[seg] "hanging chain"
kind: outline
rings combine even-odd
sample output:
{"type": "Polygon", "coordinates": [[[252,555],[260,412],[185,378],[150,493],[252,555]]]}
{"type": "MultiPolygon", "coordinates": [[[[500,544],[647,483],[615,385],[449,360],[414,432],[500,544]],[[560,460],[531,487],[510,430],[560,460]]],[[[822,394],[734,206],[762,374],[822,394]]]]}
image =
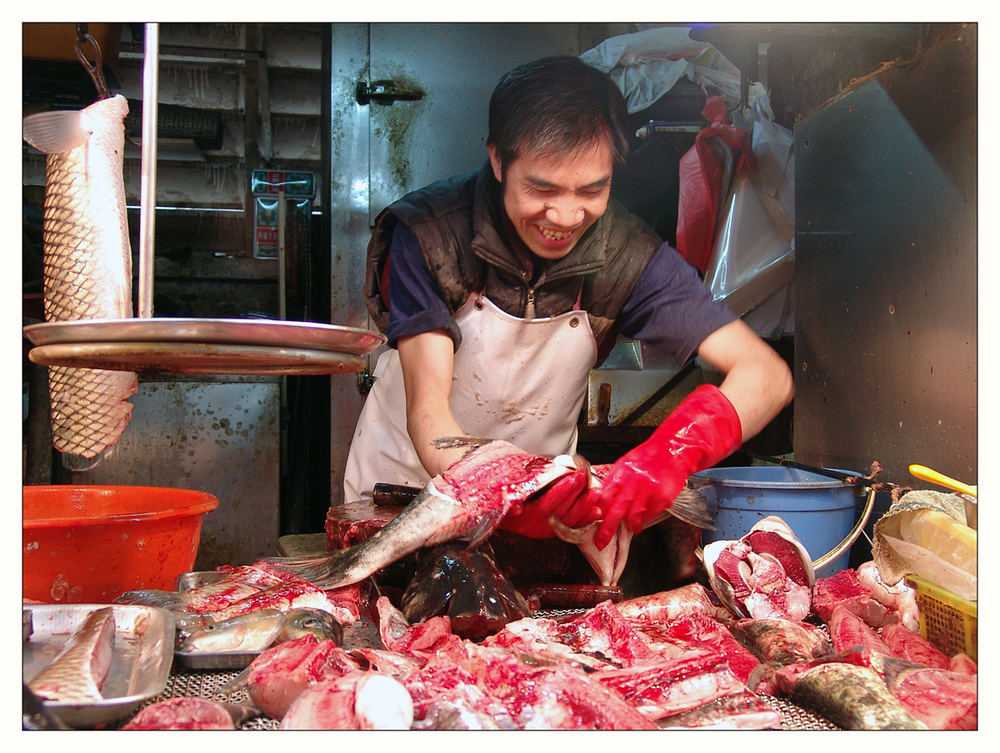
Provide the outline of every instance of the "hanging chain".
{"type": "Polygon", "coordinates": [[[100,47],[96,39],[88,33],[87,23],[77,23],[77,38],[75,42],[75,48],[76,54],[81,63],[91,76],[97,90],[99,99],[104,99],[110,97],[110,92],[104,77],[100,47]],[[92,45],[96,61],[92,64],[87,58],[83,50],[83,45],[88,42],[92,45]]]}

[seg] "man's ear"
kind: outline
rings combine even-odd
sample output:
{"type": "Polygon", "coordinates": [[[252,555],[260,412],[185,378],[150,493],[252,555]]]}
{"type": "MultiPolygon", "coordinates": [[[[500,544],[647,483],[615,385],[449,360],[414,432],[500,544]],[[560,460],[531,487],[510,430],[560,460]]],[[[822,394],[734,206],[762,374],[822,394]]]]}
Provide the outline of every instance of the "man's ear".
{"type": "Polygon", "coordinates": [[[495,144],[489,143],[487,147],[489,154],[490,161],[493,171],[495,177],[498,182],[502,182],[502,177],[503,173],[502,168],[502,164],[496,148],[495,144]]]}

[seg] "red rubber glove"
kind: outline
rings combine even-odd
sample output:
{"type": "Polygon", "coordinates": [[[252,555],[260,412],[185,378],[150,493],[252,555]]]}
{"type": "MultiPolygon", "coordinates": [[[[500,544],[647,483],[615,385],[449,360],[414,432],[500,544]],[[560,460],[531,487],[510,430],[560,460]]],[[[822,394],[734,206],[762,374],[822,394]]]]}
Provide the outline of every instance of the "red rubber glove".
{"type": "Polygon", "coordinates": [[[591,505],[603,511],[604,516],[595,537],[595,545],[601,550],[610,542],[622,521],[635,533],[641,532],[644,524],[669,508],[690,474],[709,468],[735,451],[742,443],[742,428],[737,412],[731,403],[717,387],[705,384],[698,387],[679,404],[647,440],[624,455],[614,463],[600,488],[590,493],[591,505]]]}
{"type": "Polygon", "coordinates": [[[535,539],[552,538],[555,534],[549,521],[553,514],[567,526],[574,527],[591,522],[600,518],[600,511],[594,511],[587,494],[588,486],[588,474],[586,468],[580,468],[567,474],[538,494],[525,501],[522,505],[513,507],[500,523],[499,528],[535,539]]]}

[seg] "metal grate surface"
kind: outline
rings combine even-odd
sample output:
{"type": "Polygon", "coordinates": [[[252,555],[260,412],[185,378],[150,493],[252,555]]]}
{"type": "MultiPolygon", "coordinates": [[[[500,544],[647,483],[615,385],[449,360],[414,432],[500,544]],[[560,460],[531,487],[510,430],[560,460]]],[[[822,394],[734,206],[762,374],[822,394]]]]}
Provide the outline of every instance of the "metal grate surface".
{"type": "MultiPolygon", "coordinates": [[[[251,704],[246,687],[232,694],[221,693],[221,688],[240,674],[238,671],[193,671],[182,670],[171,674],[163,692],[144,703],[141,708],[169,698],[194,697],[220,702],[240,704],[251,704]]],[[[279,730],[279,721],[270,717],[262,716],[245,721],[238,729],[245,730],[279,730]]]]}
{"type": "MultiPolygon", "coordinates": [[[[221,702],[252,705],[246,687],[232,693],[222,693],[222,688],[239,676],[240,670],[199,670],[180,668],[175,665],[164,690],[142,704],[141,708],[169,698],[194,697],[221,702]]],[[[820,715],[798,706],[783,698],[764,695],[764,699],[781,712],[783,719],[779,729],[813,731],[836,730],[840,728],[820,715]]],[[[377,626],[366,617],[345,629],[344,638],[345,648],[379,645],[377,626]]],[[[240,726],[239,730],[280,730],[280,721],[270,717],[262,716],[244,721],[240,726]]],[[[533,612],[532,617],[555,619],[578,615],[586,611],[581,609],[552,609],[533,612]]],[[[129,720],[124,718],[118,726],[122,725],[129,720]]]]}

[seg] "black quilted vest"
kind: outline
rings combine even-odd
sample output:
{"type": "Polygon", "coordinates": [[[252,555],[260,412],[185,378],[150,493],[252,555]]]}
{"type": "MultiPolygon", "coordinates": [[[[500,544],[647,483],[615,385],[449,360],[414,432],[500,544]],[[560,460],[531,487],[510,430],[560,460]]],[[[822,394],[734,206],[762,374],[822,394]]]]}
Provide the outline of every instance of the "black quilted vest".
{"type": "MultiPolygon", "coordinates": [[[[384,331],[388,323],[388,309],[382,294],[392,235],[397,221],[403,222],[417,238],[432,276],[446,305],[454,313],[465,303],[470,293],[482,289],[490,300],[507,313],[523,319],[531,288],[524,272],[504,240],[499,224],[503,211],[500,187],[487,164],[482,170],[440,181],[406,195],[382,211],[376,219],[368,247],[364,293],[366,305],[376,325],[384,331]]],[[[597,365],[604,360],[616,340],[613,324],[660,240],[644,222],[628,213],[617,201],[610,200],[606,213],[588,229],[568,255],[551,263],[533,284],[535,318],[558,316],[572,309],[580,293],[582,310],[587,311],[598,346],[597,365]]]]}

